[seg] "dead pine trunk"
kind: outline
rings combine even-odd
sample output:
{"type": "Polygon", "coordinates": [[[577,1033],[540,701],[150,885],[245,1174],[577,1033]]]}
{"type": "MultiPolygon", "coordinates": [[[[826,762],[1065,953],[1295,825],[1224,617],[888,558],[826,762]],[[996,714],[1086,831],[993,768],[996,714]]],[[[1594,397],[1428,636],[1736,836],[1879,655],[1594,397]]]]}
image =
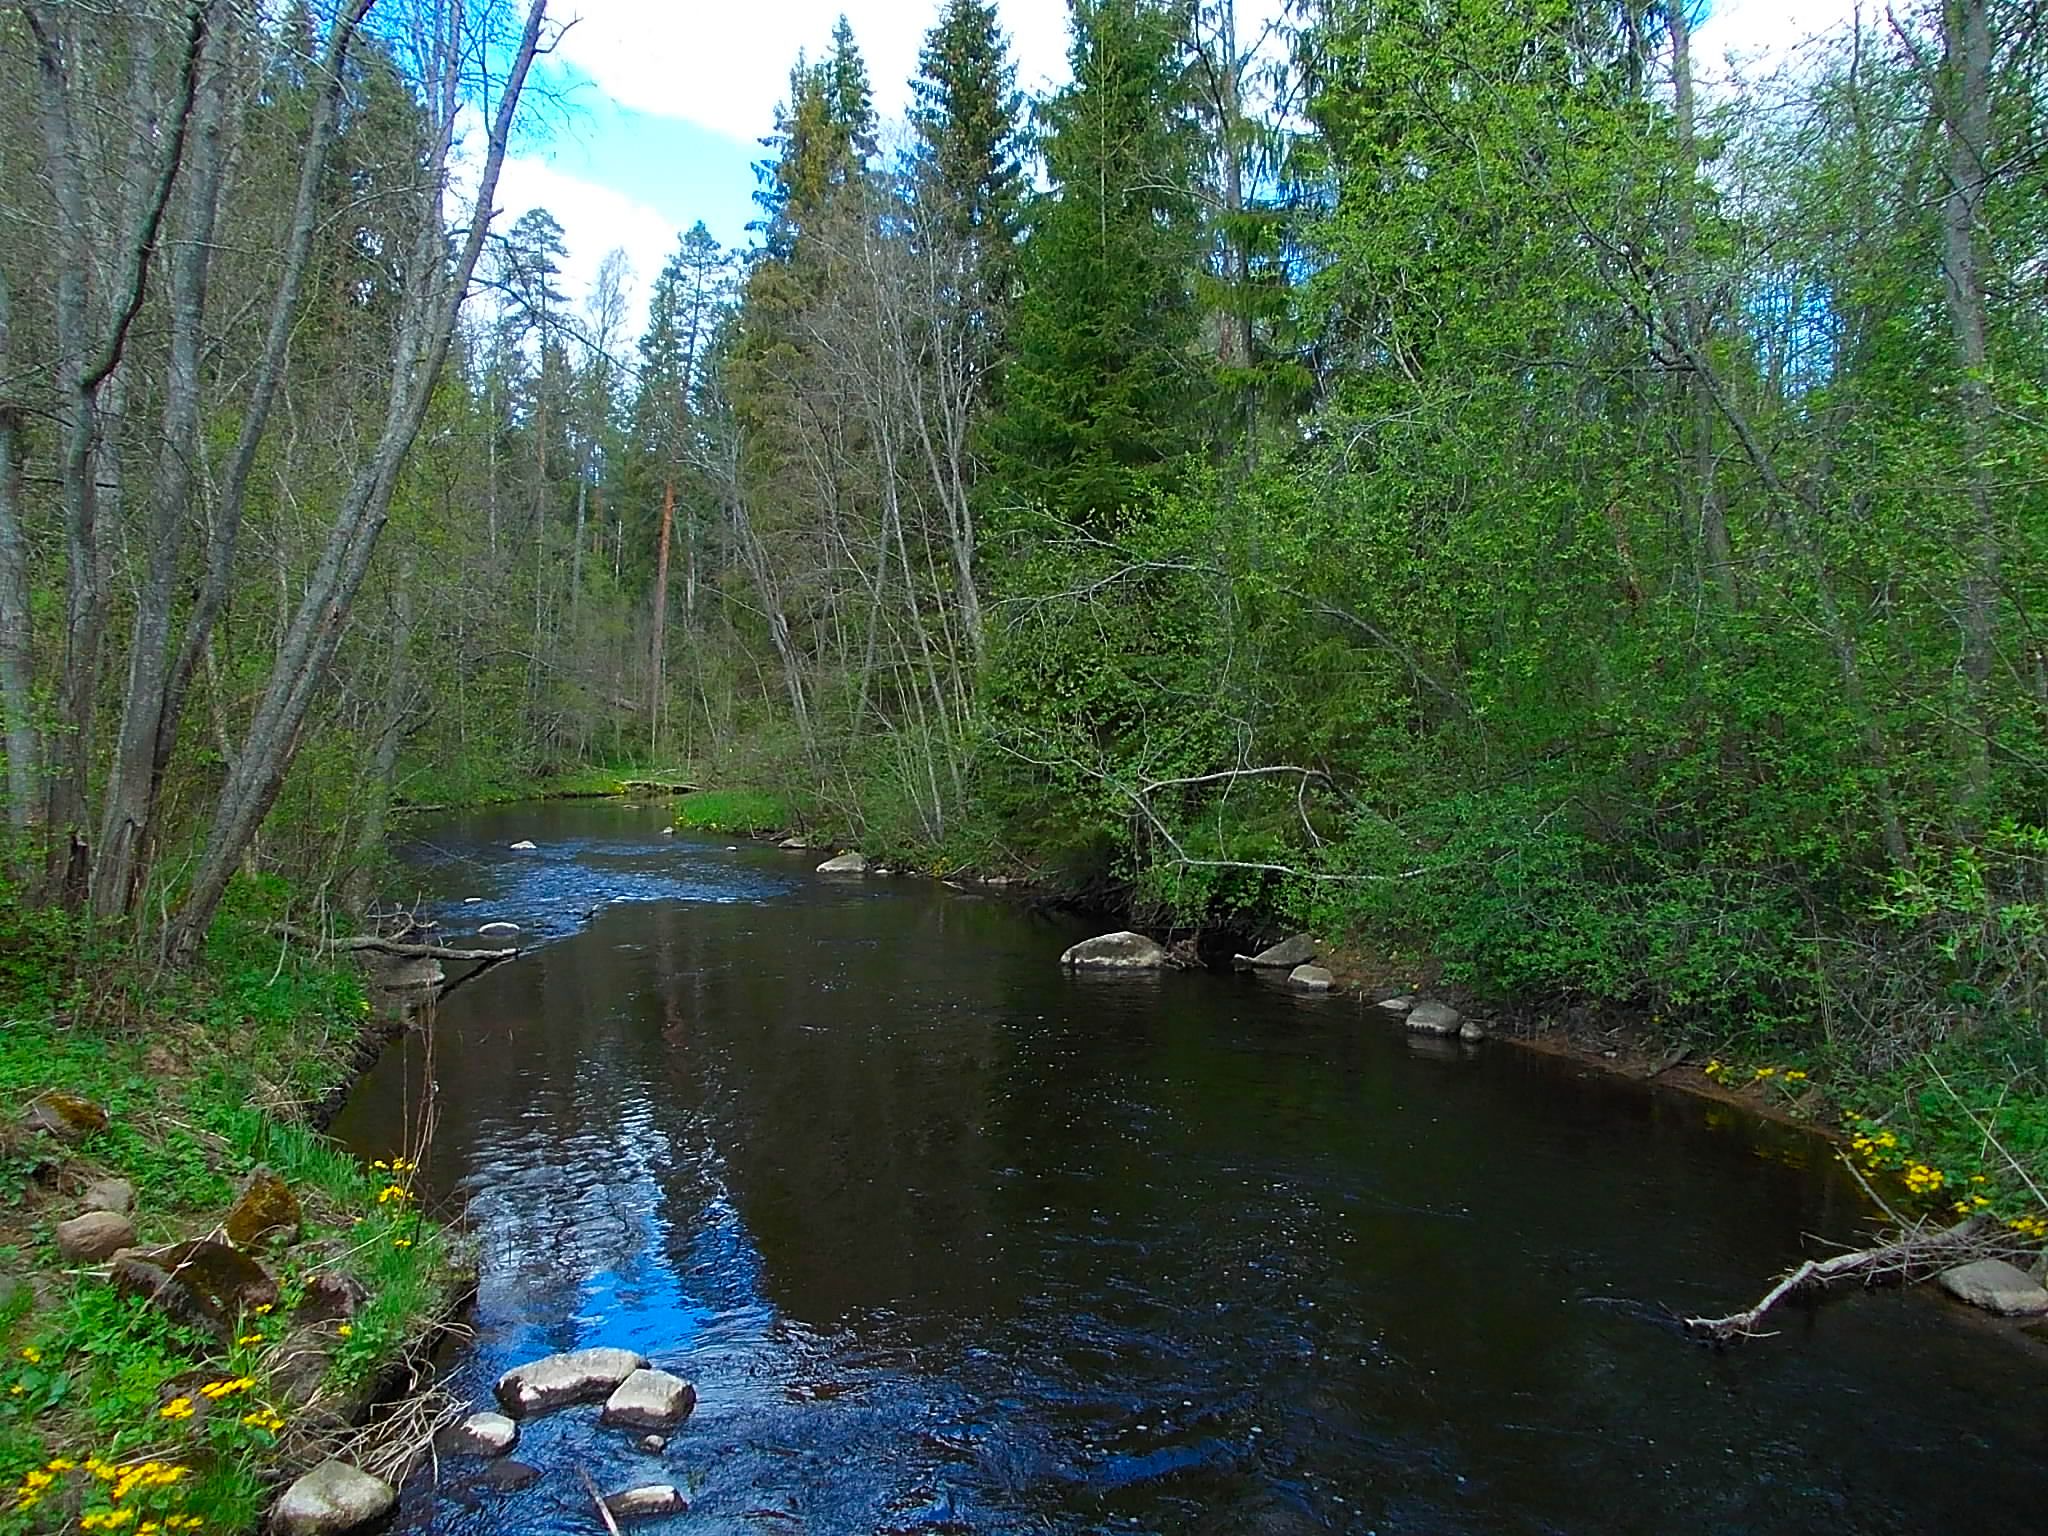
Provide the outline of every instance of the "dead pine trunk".
{"type": "Polygon", "coordinates": [[[672,475],[665,480],[657,550],[657,569],[653,601],[649,691],[650,761],[658,760],[665,663],[665,617],[669,560],[674,509],[674,483],[672,475]]]}

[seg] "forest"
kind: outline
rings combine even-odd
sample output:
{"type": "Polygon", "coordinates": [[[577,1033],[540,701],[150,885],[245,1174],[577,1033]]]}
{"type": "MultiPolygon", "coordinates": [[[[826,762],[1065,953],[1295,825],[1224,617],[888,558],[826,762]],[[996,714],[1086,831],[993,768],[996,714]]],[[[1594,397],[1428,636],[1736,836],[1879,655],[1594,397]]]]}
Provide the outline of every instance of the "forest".
{"type": "Polygon", "coordinates": [[[542,3],[11,0],[0,14],[0,700],[5,719],[8,904],[189,957],[242,892],[281,882],[301,907],[360,912],[381,894],[384,845],[407,806],[467,804],[587,770],[651,767],[774,796],[785,820],[934,872],[1011,872],[1168,929],[1321,930],[1427,951],[1450,979],[1504,997],[1613,1009],[1754,1052],[1810,1048],[1874,1079],[1962,1047],[2004,1099],[2042,1093],[2048,912],[2048,13],[2037,0],[1938,0],[1869,11],[1753,79],[1693,57],[1699,7],[1631,0],[1293,0],[1279,25],[1242,23],[1231,0],[1073,0],[1068,83],[1028,100],[990,0],[943,0],[924,43],[907,122],[882,122],[858,41],[845,22],[795,63],[760,159],[754,239],[728,251],[698,224],[657,274],[609,257],[589,293],[564,291],[565,231],[543,211],[493,221],[506,147],[561,115],[540,79],[561,23],[542,3]]]}

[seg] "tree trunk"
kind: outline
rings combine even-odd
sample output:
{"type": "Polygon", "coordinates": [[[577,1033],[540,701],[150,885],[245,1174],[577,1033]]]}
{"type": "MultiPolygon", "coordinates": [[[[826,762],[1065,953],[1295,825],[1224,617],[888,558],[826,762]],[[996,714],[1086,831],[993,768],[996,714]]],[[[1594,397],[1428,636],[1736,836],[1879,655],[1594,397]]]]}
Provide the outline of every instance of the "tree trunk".
{"type": "Polygon", "coordinates": [[[672,475],[665,480],[657,553],[657,569],[653,602],[649,692],[650,760],[658,760],[661,704],[664,690],[666,602],[671,535],[674,507],[674,486],[672,475]]]}
{"type": "Polygon", "coordinates": [[[397,576],[394,593],[390,656],[380,729],[372,755],[369,795],[345,892],[349,906],[358,914],[365,910],[373,893],[370,886],[370,863],[382,849],[412,694],[409,660],[414,616],[414,564],[408,556],[397,576]]]}
{"type": "MultiPolygon", "coordinates": [[[[21,406],[10,396],[0,396],[0,710],[5,714],[5,746],[8,762],[8,817],[18,843],[10,852],[19,858],[25,851],[19,844],[36,818],[38,807],[37,741],[33,715],[33,664],[28,545],[21,519],[21,406]]],[[[11,332],[11,290],[4,271],[0,271],[0,390],[12,379],[11,332]]]]}

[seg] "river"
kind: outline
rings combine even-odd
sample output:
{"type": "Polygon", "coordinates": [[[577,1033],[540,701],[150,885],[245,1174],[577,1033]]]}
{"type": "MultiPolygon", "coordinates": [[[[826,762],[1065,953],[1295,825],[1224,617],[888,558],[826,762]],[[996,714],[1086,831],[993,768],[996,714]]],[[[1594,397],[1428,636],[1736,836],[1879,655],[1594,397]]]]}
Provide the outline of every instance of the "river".
{"type": "MultiPolygon", "coordinates": [[[[1509,1047],[1420,1043],[1354,999],[1293,997],[1244,975],[1066,976],[1056,958],[1087,926],[921,880],[818,877],[815,856],[660,835],[660,807],[555,802],[441,820],[406,850],[411,878],[450,934],[507,919],[549,942],[448,997],[433,1034],[437,1129],[421,1178],[430,1206],[466,1217],[482,1249],[475,1341],[449,1364],[450,1388],[486,1407],[496,1374],[539,1353],[598,1344],[629,1345],[697,1383],[700,1407],[658,1458],[580,1409],[526,1422],[517,1455],[546,1474],[522,1492],[491,1494],[453,1461],[404,1490],[400,1529],[497,1535],[597,1530],[578,1465],[606,1489],[672,1481],[695,1503],[674,1529],[695,1532],[2034,1533],[2048,1501],[2045,1351],[1924,1292],[1869,1292],[1783,1313],[1773,1338],[1714,1353],[1678,1336],[1662,1311],[1730,1311],[1820,1240],[1852,1240],[1867,1221],[1860,1195],[1817,1141],[1727,1109],[1509,1047]]],[[[425,1044],[404,1039],[366,1076],[333,1128],[366,1159],[403,1153],[424,1099],[425,1044]]]]}

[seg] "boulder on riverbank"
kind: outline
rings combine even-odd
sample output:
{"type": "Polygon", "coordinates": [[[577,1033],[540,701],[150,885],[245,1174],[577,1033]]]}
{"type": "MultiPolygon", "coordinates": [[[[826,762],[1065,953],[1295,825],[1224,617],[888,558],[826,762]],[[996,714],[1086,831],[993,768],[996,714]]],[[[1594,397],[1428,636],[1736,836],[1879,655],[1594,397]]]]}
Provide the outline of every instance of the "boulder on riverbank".
{"type": "Polygon", "coordinates": [[[127,1215],[108,1211],[90,1210],[57,1224],[53,1234],[60,1257],[70,1261],[96,1262],[107,1259],[136,1242],[136,1229],[127,1215]]]}
{"type": "Polygon", "coordinates": [[[494,1389],[499,1402],[515,1417],[531,1416],[575,1403],[601,1400],[614,1391],[626,1378],[650,1364],[645,1357],[625,1349],[600,1347],[552,1355],[512,1369],[499,1378],[494,1389]]]}
{"type": "Polygon", "coordinates": [[[1146,935],[1128,931],[1121,931],[1085,940],[1070,947],[1061,957],[1062,966],[1074,969],[1138,970],[1158,970],[1168,963],[1167,950],[1146,935]]]}
{"type": "Polygon", "coordinates": [[[273,1507],[269,1524],[277,1536],[339,1536],[378,1519],[396,1503],[396,1492],[390,1484],[342,1461],[329,1458],[295,1481],[273,1507]]]}
{"type": "Polygon", "coordinates": [[[1303,992],[1322,993],[1331,991],[1335,985],[1335,978],[1331,971],[1321,966],[1303,963],[1296,966],[1289,972],[1288,981],[1290,986],[1303,992]]]}
{"type": "Polygon", "coordinates": [[[228,1243],[204,1237],[157,1249],[125,1249],[115,1255],[111,1278],[116,1289],[123,1294],[143,1296],[175,1320],[208,1328],[225,1335],[242,1312],[276,1303],[279,1293],[277,1282],[256,1261],[228,1243]]]}
{"type": "Polygon", "coordinates": [[[868,870],[868,863],[864,856],[858,852],[847,852],[825,861],[817,867],[817,872],[823,874],[865,874],[868,870]]]}
{"type": "Polygon", "coordinates": [[[629,1374],[610,1395],[601,1413],[600,1422],[607,1425],[650,1431],[668,1432],[690,1415],[698,1398],[693,1384],[666,1371],[642,1368],[629,1374]]]}
{"type": "Polygon", "coordinates": [[[1445,1003],[1434,1000],[1426,1000],[1416,1004],[1406,1014],[1406,1023],[1409,1030],[1416,1033],[1440,1036],[1453,1036],[1459,1033],[1464,1019],[1458,1010],[1445,1003]]]}
{"type": "Polygon", "coordinates": [[[1237,955],[1233,963],[1244,968],[1292,970],[1315,961],[1320,955],[1320,945],[1307,934],[1298,934],[1275,943],[1252,956],[1237,955]]]}
{"type": "Polygon", "coordinates": [[[240,1248],[250,1249],[274,1242],[288,1244],[298,1241],[304,1228],[300,1201],[282,1178],[269,1168],[259,1168],[252,1173],[239,1197],[224,1219],[223,1227],[228,1239],[240,1248]]]}
{"type": "Polygon", "coordinates": [[[79,1141],[106,1128],[109,1120],[105,1109],[89,1100],[72,1094],[53,1090],[40,1095],[28,1105],[25,1115],[27,1126],[65,1142],[79,1141]]]}
{"type": "Polygon", "coordinates": [[[2048,1316],[2048,1289],[2028,1274],[2004,1260],[1986,1259],[1942,1271],[1937,1282],[1949,1294],[1967,1303],[2004,1316],[2048,1316]]]}

